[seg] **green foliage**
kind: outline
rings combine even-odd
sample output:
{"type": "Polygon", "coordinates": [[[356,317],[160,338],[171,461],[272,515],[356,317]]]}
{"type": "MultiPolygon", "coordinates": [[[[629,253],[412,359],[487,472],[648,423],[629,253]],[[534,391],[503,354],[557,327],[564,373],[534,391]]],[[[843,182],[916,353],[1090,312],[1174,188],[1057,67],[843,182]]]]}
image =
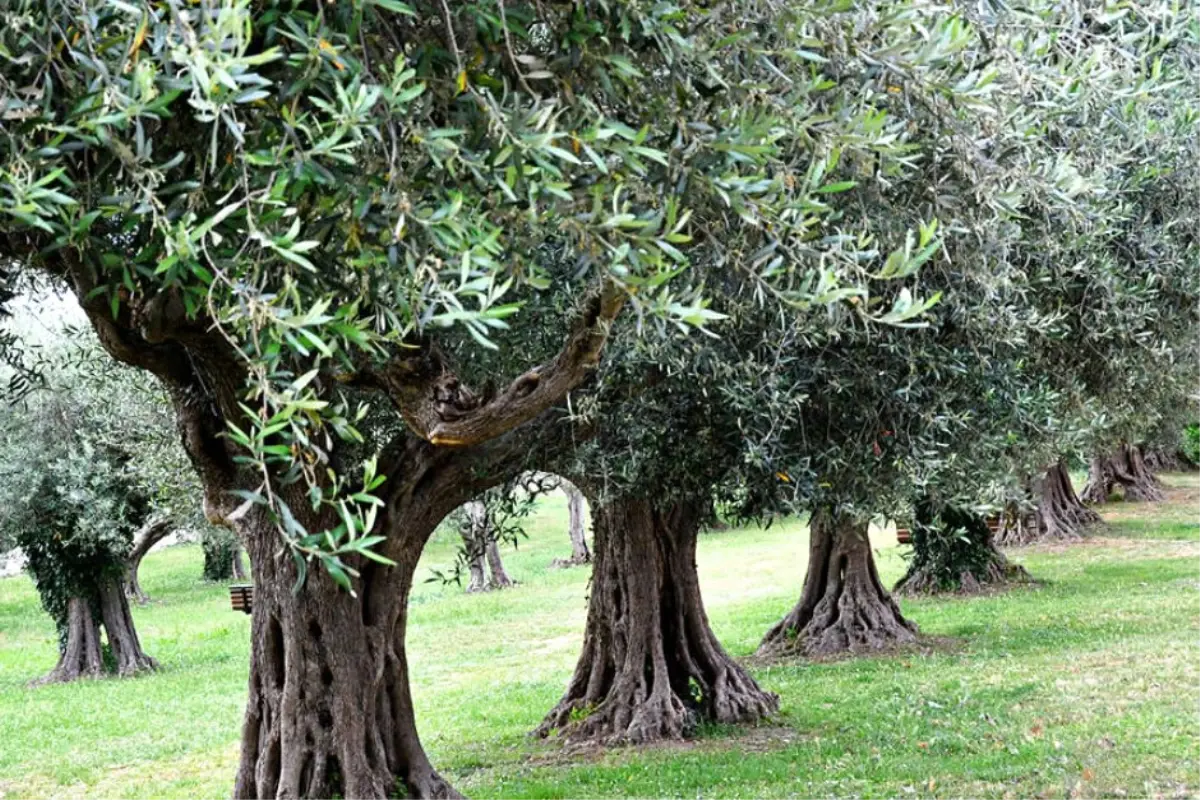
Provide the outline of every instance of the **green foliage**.
{"type": "Polygon", "coordinates": [[[991,537],[985,520],[978,512],[948,506],[937,510],[930,498],[923,498],[915,504],[912,530],[912,550],[909,569],[910,574],[919,573],[930,578],[938,589],[952,591],[960,589],[964,575],[972,575],[983,583],[996,555],[989,545],[991,537]]]}
{"type": "Polygon", "coordinates": [[[1181,447],[1182,454],[1193,464],[1200,464],[1200,423],[1193,423],[1184,430],[1183,439],[1181,447]]]}
{"type": "Polygon", "coordinates": [[[204,559],[203,576],[206,581],[217,582],[229,582],[233,577],[233,564],[237,553],[238,543],[235,535],[227,529],[211,527],[202,534],[201,545],[204,559]]]}

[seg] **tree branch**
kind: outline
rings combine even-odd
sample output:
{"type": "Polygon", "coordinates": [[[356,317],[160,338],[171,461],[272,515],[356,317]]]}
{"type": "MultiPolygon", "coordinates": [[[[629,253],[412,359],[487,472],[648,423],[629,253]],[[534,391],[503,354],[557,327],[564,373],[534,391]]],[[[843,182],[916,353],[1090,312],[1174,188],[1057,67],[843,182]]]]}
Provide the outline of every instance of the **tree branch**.
{"type": "Polygon", "coordinates": [[[398,357],[377,368],[366,366],[360,369],[358,381],[384,391],[392,400],[412,432],[436,446],[449,447],[467,447],[491,440],[531,420],[557,403],[584,380],[597,365],[611,326],[627,298],[625,291],[613,282],[606,281],[600,288],[589,294],[564,346],[552,362],[528,370],[493,397],[481,398],[461,383],[443,354],[432,344],[425,345],[413,355],[398,357]]]}

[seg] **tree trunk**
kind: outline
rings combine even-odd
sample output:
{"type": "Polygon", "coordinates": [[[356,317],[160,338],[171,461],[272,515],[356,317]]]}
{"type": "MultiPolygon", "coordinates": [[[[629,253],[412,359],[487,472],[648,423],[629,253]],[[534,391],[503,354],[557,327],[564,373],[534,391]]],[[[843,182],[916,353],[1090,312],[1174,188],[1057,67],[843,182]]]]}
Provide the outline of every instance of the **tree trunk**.
{"type": "Polygon", "coordinates": [[[104,673],[100,625],[104,627],[118,676],[127,677],[157,668],[157,662],[143,651],[132,618],[123,580],[117,577],[109,576],[102,579],[97,588],[94,600],[76,596],[68,599],[66,619],[60,646],[60,659],[53,671],[37,682],[41,683],[64,682],[81,678],[98,677],[104,673]]]}
{"type": "Polygon", "coordinates": [[[473,500],[464,505],[465,523],[459,532],[464,542],[466,560],[470,577],[466,592],[471,593],[505,588],[515,585],[504,569],[498,545],[491,530],[486,506],[483,501],[473,500]],[[490,569],[490,577],[486,574],[490,569]]]}
{"type": "Polygon", "coordinates": [[[752,677],[725,652],[711,630],[702,602],[695,559],[697,533],[702,522],[698,504],[681,502],[659,511],[647,500],[615,500],[595,507],[594,571],[583,650],[565,695],[536,730],[543,737],[556,730],[571,740],[640,743],[682,738],[700,720],[728,723],[752,722],[778,710],[778,696],[760,689],[752,677]]]}
{"type": "Polygon", "coordinates": [[[90,603],[83,597],[69,597],[66,622],[60,646],[60,658],[54,669],[47,675],[35,682],[39,684],[65,682],[85,678],[99,677],[102,673],[102,661],[99,626],[93,615],[90,603]]]}
{"type": "Polygon", "coordinates": [[[1089,467],[1089,478],[1080,497],[1089,504],[1105,504],[1117,485],[1122,486],[1125,500],[1132,502],[1160,502],[1166,498],[1165,491],[1144,458],[1140,447],[1123,444],[1110,457],[1098,456],[1092,458],[1089,467]]]}
{"type": "Polygon", "coordinates": [[[340,589],[318,564],[310,568],[303,591],[292,592],[296,576],[293,558],[279,551],[277,535],[268,521],[256,519],[247,547],[256,570],[249,691],[234,797],[238,798],[309,797],[381,798],[386,797],[453,798],[460,796],[431,766],[417,734],[410,691],[404,641],[408,601],[414,570],[428,532],[419,524],[387,530],[403,540],[394,552],[396,567],[364,564],[357,598],[340,589]]]}
{"type": "Polygon", "coordinates": [[[116,671],[119,676],[126,677],[145,671],[151,671],[157,668],[157,662],[143,651],[133,621],[127,597],[121,583],[116,580],[106,580],[99,585],[99,607],[108,642],[116,663],[116,671]]]}
{"type": "Polygon", "coordinates": [[[1112,460],[1114,478],[1123,485],[1125,500],[1132,502],[1161,502],[1167,498],[1161,483],[1146,465],[1143,459],[1141,448],[1135,445],[1123,445],[1112,460]]]}
{"type": "Polygon", "coordinates": [[[569,524],[568,531],[573,553],[569,559],[554,559],[551,566],[563,568],[591,563],[592,557],[586,541],[586,528],[585,523],[586,503],[583,493],[571,483],[564,480],[562,484],[562,488],[568,500],[569,524]]]}
{"type": "Polygon", "coordinates": [[[1001,546],[1020,546],[1039,541],[1072,541],[1080,538],[1093,526],[1103,521],[1098,513],[1083,504],[1074,490],[1065,463],[1060,460],[1031,485],[1030,491],[1037,499],[1037,507],[1032,517],[1024,515],[1013,509],[1006,513],[1004,523],[996,538],[1001,546]]]}
{"type": "Polygon", "coordinates": [[[135,536],[134,545],[127,560],[124,584],[124,590],[127,596],[135,600],[140,605],[147,603],[149,598],[140,585],[139,572],[141,562],[150,549],[169,534],[172,529],[171,520],[161,519],[148,524],[135,536]]]}
{"type": "Polygon", "coordinates": [[[206,581],[215,582],[228,582],[234,579],[234,558],[239,544],[235,535],[230,531],[223,528],[214,528],[207,532],[202,541],[202,549],[204,557],[203,576],[206,581]]]}
{"type": "Polygon", "coordinates": [[[239,542],[234,547],[232,555],[232,576],[235,581],[244,581],[249,577],[243,562],[243,555],[244,549],[239,542]]]}
{"type": "Polygon", "coordinates": [[[810,523],[810,560],[802,594],[796,606],[766,634],[759,648],[760,655],[779,656],[801,655],[812,656],[878,650],[916,641],[918,628],[903,617],[897,604],[881,584],[868,539],[866,523],[859,523],[845,516],[834,516],[828,508],[815,512],[810,523]]]}
{"type": "Polygon", "coordinates": [[[954,593],[970,594],[1016,582],[1028,582],[1031,578],[1024,568],[1009,561],[996,546],[991,528],[983,517],[965,510],[945,506],[935,517],[931,501],[924,500],[917,503],[913,531],[913,554],[906,574],[893,588],[896,593],[909,596],[954,593]]]}
{"type": "Polygon", "coordinates": [[[493,533],[489,530],[484,533],[486,544],[486,558],[490,573],[489,589],[500,589],[514,586],[515,582],[507,575],[502,562],[499,547],[493,533]]]}
{"type": "Polygon", "coordinates": [[[1100,455],[1094,455],[1090,460],[1087,480],[1079,496],[1080,500],[1087,504],[1094,505],[1106,503],[1111,495],[1115,482],[1108,458],[1100,455]]]}

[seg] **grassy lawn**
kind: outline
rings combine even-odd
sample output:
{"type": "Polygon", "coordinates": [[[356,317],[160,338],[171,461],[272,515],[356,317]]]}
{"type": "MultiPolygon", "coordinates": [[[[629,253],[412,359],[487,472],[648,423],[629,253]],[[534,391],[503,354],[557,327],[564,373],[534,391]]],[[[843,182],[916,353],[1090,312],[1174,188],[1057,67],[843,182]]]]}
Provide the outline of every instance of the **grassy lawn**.
{"type": "MultiPolygon", "coordinates": [[[[582,640],[588,569],[550,570],[551,558],[569,555],[564,498],[546,501],[518,551],[505,551],[509,572],[522,585],[498,594],[464,596],[457,587],[426,583],[415,590],[409,641],[419,726],[435,764],[471,797],[1098,796],[1196,797],[1200,790],[1200,477],[1170,475],[1171,501],[1155,506],[1114,503],[1103,511],[1111,526],[1096,538],[1070,546],[1034,547],[1012,552],[1044,584],[987,598],[902,601],[903,609],[926,633],[955,640],[937,651],[831,663],[755,666],[759,681],[782,696],[782,713],[756,729],[706,729],[695,742],[650,749],[573,752],[526,737],[564,689],[582,640]]],[[[226,797],[232,784],[247,672],[249,619],[229,611],[225,586],[202,583],[199,547],[183,546],[152,553],[143,564],[142,581],[154,602],[133,612],[144,644],[164,669],[151,677],[33,688],[25,685],[56,662],[54,629],[25,576],[0,580],[0,797],[226,797]]],[[[749,656],[762,633],[795,601],[805,569],[805,528],[795,523],[702,536],[698,561],[709,614],[717,634],[735,656],[749,656]]],[[[888,532],[873,535],[884,582],[897,580],[903,569],[902,551],[888,532]]],[[[440,535],[426,552],[421,573],[452,562],[454,539],[440,535]]]]}

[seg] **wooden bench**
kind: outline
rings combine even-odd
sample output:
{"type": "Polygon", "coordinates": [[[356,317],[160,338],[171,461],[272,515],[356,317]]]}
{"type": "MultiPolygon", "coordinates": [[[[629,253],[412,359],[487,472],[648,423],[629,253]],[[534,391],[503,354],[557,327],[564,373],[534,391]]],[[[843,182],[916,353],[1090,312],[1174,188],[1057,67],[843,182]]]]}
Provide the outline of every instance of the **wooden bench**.
{"type": "Polygon", "coordinates": [[[239,611],[250,614],[252,610],[253,592],[253,584],[238,584],[229,586],[231,605],[232,610],[239,611]]]}
{"type": "Polygon", "coordinates": [[[912,544],[912,534],[910,529],[905,527],[897,527],[896,532],[896,536],[898,544],[912,544]]]}

